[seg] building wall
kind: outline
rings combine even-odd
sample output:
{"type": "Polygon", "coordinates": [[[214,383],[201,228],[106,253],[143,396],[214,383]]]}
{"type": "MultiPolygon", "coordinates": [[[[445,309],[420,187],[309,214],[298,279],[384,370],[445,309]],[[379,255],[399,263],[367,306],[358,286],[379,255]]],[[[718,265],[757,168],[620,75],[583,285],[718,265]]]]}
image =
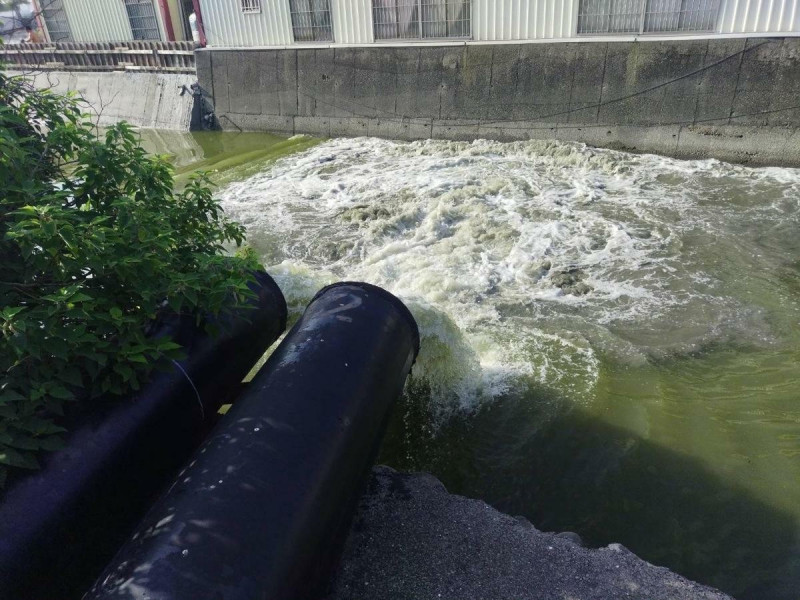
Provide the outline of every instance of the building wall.
{"type": "MultiPolygon", "coordinates": [[[[472,0],[472,41],[488,41],[567,40],[571,39],[594,40],[598,37],[577,36],[576,32],[579,0],[472,0]]],[[[221,47],[264,47],[294,44],[288,0],[262,0],[262,13],[254,15],[242,15],[239,0],[201,0],[201,4],[209,45],[221,47]]],[[[706,37],[731,34],[800,34],[800,0],[720,0],[720,9],[714,34],[702,33],[694,34],[706,37]]],[[[335,45],[373,44],[371,0],[331,0],[335,45]]],[[[646,36],[618,34],[613,39],[633,39],[646,36]]],[[[387,44],[409,44],[415,41],[386,41],[380,42],[387,44]]],[[[660,37],[685,37],[687,34],[661,34],[660,37]]]]}
{"type": "Polygon", "coordinates": [[[361,44],[373,42],[372,11],[372,0],[331,0],[331,8],[333,15],[333,30],[336,43],[345,44],[361,44]]]}
{"type": "MultiPolygon", "coordinates": [[[[202,0],[201,7],[208,44],[214,46],[246,47],[251,46],[282,46],[294,43],[290,10],[288,0],[261,0],[261,13],[242,14],[240,0],[202,0]]],[[[371,10],[371,0],[331,0],[331,7],[335,44],[354,44],[369,43],[373,41],[371,10]]]]}
{"type": "Polygon", "coordinates": [[[288,0],[261,0],[261,13],[242,14],[240,0],[203,0],[201,4],[203,22],[208,45],[215,46],[229,46],[236,47],[293,44],[293,39],[288,0]]]}
{"type": "Polygon", "coordinates": [[[508,40],[548,39],[560,39],[574,37],[577,20],[578,0],[473,0],[473,39],[493,41],[508,40]]]}
{"type": "Polygon", "coordinates": [[[170,19],[175,37],[175,41],[191,41],[192,39],[191,31],[184,31],[184,21],[183,23],[181,4],[179,0],[166,0],[169,9],[170,19]]]}
{"type": "Polygon", "coordinates": [[[718,21],[718,32],[723,33],[755,33],[778,32],[800,32],[800,0],[723,0],[718,21]]]}
{"type": "MultiPolygon", "coordinates": [[[[73,37],[75,42],[110,42],[129,41],[133,39],[130,24],[124,4],[122,0],[62,0],[73,37]]],[[[163,17],[157,0],[153,1],[160,34],[162,41],[166,39],[163,17]]],[[[39,5],[48,0],[38,0],[39,5]]]]}
{"type": "Polygon", "coordinates": [[[63,4],[67,16],[74,40],[78,42],[101,42],[120,41],[132,39],[132,34],[125,9],[121,2],[116,2],[105,0],[64,0],[63,4]]]}
{"type": "MultiPolygon", "coordinates": [[[[581,38],[576,33],[578,9],[578,0],[473,0],[473,39],[497,41],[508,40],[581,38]]],[[[800,0],[721,0],[715,34],[764,33],[800,33],[800,0]]]]}

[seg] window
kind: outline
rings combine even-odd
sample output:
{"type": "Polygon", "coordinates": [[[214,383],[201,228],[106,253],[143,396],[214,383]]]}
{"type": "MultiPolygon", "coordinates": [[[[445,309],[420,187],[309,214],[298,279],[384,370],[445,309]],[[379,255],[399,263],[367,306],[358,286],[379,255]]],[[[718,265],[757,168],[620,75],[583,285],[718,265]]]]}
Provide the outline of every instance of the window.
{"type": "Polygon", "coordinates": [[[672,32],[695,31],[711,31],[715,29],[720,0],[648,0],[644,22],[644,32],[672,32]]]}
{"type": "Polygon", "coordinates": [[[63,0],[45,0],[41,3],[42,9],[41,14],[44,19],[49,37],[51,42],[64,42],[73,41],[71,30],[63,4],[63,0]]]}
{"type": "Polygon", "coordinates": [[[408,39],[467,38],[471,36],[470,0],[373,0],[373,22],[375,39],[408,39]]]}
{"type": "Polygon", "coordinates": [[[686,32],[691,31],[714,31],[719,7],[719,0],[580,0],[577,33],[582,34],[686,32]]]}
{"type": "Polygon", "coordinates": [[[152,0],[124,0],[134,40],[158,40],[161,38],[154,7],[152,0]]]}
{"type": "Polygon", "coordinates": [[[295,41],[333,41],[332,22],[330,4],[330,0],[289,0],[293,32],[295,41]]]}
{"type": "Polygon", "coordinates": [[[248,14],[259,13],[261,12],[260,0],[241,0],[241,7],[242,13],[248,14]]]}

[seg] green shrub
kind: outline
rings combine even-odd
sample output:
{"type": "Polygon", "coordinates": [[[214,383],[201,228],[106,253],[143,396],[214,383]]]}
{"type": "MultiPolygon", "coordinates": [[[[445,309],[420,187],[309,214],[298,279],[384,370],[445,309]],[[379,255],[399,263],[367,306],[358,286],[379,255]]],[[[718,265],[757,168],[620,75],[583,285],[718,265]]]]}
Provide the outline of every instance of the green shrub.
{"type": "Polygon", "coordinates": [[[140,388],[158,361],[179,356],[180,348],[171,339],[149,339],[144,331],[164,310],[187,314],[218,314],[242,304],[249,295],[250,269],[257,266],[252,254],[225,255],[223,245],[243,243],[244,229],[225,218],[204,177],[195,178],[181,193],[174,192],[171,166],[162,157],[148,157],[139,145],[134,131],[126,123],[110,128],[101,140],[75,99],[37,90],[24,80],[0,74],[0,378],[0,487],[10,467],[36,468],[39,452],[54,449],[60,442],[59,419],[69,404],[104,401],[140,388]]]}

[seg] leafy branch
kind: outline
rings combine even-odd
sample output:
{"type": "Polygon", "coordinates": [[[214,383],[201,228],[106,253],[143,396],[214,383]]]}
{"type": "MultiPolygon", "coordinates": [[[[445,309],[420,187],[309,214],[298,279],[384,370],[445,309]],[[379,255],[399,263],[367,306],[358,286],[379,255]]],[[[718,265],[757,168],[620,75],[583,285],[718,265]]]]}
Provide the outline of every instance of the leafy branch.
{"type": "Polygon", "coordinates": [[[148,337],[148,328],[166,312],[213,316],[238,307],[250,297],[248,285],[257,262],[250,252],[231,256],[224,248],[244,242],[244,228],[225,217],[204,176],[198,176],[180,193],[174,191],[172,166],[162,157],[148,157],[128,124],[113,126],[99,139],[90,119],[81,112],[78,100],[35,89],[25,79],[0,74],[0,487],[9,468],[37,468],[41,452],[57,448],[63,435],[64,413],[139,390],[159,361],[181,357],[181,349],[172,339],[148,337]]]}

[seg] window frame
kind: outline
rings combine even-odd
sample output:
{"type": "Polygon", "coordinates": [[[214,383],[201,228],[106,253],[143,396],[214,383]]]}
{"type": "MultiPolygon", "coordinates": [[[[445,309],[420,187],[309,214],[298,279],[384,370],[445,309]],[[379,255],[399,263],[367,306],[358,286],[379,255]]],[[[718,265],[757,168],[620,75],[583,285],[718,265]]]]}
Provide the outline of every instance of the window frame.
{"type": "Polygon", "coordinates": [[[287,0],[293,41],[296,44],[330,44],[335,43],[336,39],[334,24],[332,0],[305,0],[312,10],[306,11],[293,10],[293,2],[299,2],[304,0],[287,0]],[[318,12],[327,13],[328,25],[330,33],[330,39],[316,39],[316,31],[325,31],[326,27],[313,24],[316,13],[313,4],[316,1],[326,2],[327,10],[318,12]],[[311,15],[312,22],[309,26],[295,24],[295,15],[304,14],[311,15]],[[297,31],[306,29],[310,29],[314,35],[315,39],[298,39],[297,31]]]}
{"type": "MultiPolygon", "coordinates": [[[[465,35],[424,36],[424,24],[428,23],[447,24],[447,20],[441,21],[423,21],[423,7],[435,4],[429,0],[414,0],[403,6],[411,6],[412,2],[417,13],[417,19],[416,23],[418,35],[411,37],[378,37],[377,28],[383,26],[391,25],[391,23],[377,23],[376,18],[376,10],[388,10],[392,7],[376,7],[375,0],[370,0],[370,15],[372,23],[373,42],[379,43],[412,42],[410,43],[452,41],[468,41],[474,39],[473,30],[473,24],[474,4],[473,0],[463,0],[456,2],[449,0],[442,0],[446,12],[448,5],[466,5],[468,12],[467,18],[456,22],[468,21],[468,31],[465,35]]],[[[400,0],[389,0],[393,3],[399,29],[400,0]]]]}
{"type": "Polygon", "coordinates": [[[49,41],[52,43],[67,42],[74,42],[74,36],[69,18],[66,12],[63,0],[48,0],[47,5],[41,6],[40,11],[42,17],[49,41]],[[52,29],[51,22],[47,19],[53,19],[57,13],[64,17],[57,19],[59,25],[63,24],[66,25],[66,29],[52,29]],[[53,33],[62,34],[67,33],[66,37],[60,37],[56,40],[53,34],[53,33]],[[52,16],[48,18],[48,11],[52,16]]]}
{"type": "Polygon", "coordinates": [[[163,41],[165,36],[162,30],[162,25],[160,21],[159,14],[154,0],[122,0],[123,7],[131,33],[132,41],[163,41]],[[136,19],[141,19],[150,18],[139,15],[135,15],[132,17],[129,8],[130,6],[149,5],[152,9],[152,16],[155,27],[149,27],[145,28],[141,27],[135,27],[132,18],[136,19]],[[137,37],[136,32],[153,31],[155,31],[157,37],[137,37]]]}
{"type": "Polygon", "coordinates": [[[261,14],[262,12],[261,0],[239,0],[240,9],[242,15],[257,14],[261,14]]]}
{"type": "MultiPolygon", "coordinates": [[[[682,29],[647,29],[648,16],[654,14],[667,14],[653,11],[648,12],[648,8],[657,0],[639,0],[639,10],[635,14],[638,21],[638,28],[630,31],[604,31],[580,32],[581,20],[581,0],[575,0],[574,9],[574,26],[573,30],[578,37],[638,36],[687,36],[712,33],[716,32],[722,7],[722,0],[696,0],[700,4],[705,3],[712,4],[713,8],[695,12],[713,12],[710,27],[706,28],[682,29]]],[[[609,16],[619,16],[632,13],[608,13],[609,16]]],[[[670,11],[675,14],[680,22],[681,11],[670,11]]]]}

